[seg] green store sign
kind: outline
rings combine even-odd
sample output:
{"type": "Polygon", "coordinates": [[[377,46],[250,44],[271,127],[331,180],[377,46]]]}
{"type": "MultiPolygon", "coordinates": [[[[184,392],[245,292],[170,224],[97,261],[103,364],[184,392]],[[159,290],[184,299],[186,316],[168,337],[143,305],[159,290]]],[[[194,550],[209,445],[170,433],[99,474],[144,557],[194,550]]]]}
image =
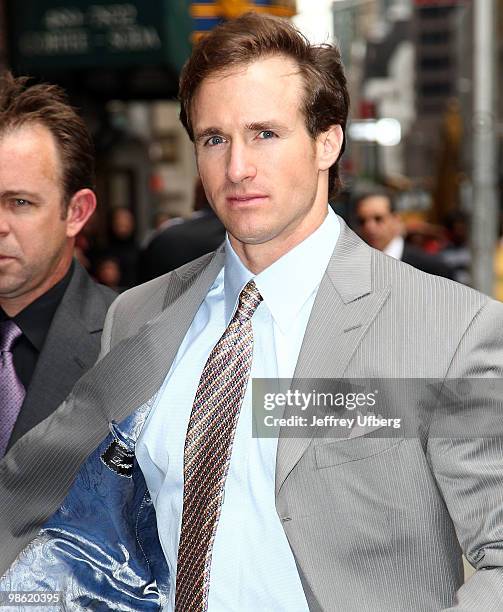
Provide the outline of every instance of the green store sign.
{"type": "Polygon", "coordinates": [[[24,70],[39,69],[91,68],[95,66],[123,66],[168,64],[179,70],[190,53],[190,38],[192,26],[187,0],[146,0],[93,2],[88,0],[23,0],[23,10],[19,12],[19,3],[15,0],[7,3],[13,64],[24,70]]]}

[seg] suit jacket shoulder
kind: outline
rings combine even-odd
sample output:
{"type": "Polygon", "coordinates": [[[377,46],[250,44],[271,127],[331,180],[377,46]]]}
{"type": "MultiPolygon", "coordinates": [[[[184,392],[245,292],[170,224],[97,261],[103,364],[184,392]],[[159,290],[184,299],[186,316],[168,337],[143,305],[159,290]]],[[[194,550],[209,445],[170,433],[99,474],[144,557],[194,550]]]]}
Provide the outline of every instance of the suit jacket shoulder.
{"type": "Polygon", "coordinates": [[[423,326],[427,326],[429,321],[443,321],[447,326],[451,325],[459,330],[463,329],[463,321],[467,325],[478,310],[494,300],[488,296],[467,286],[452,280],[441,266],[437,268],[428,270],[420,267],[413,262],[396,260],[378,251],[374,253],[373,264],[373,276],[375,285],[390,285],[392,295],[403,304],[403,308],[409,308],[410,317],[418,317],[419,321],[423,326]],[[450,316],[454,311],[457,316],[450,316]]]}
{"type": "Polygon", "coordinates": [[[223,253],[223,247],[217,251],[202,256],[173,271],[130,289],[119,296],[112,306],[105,321],[100,358],[118,343],[123,340],[136,334],[143,325],[157,316],[170,304],[175,300],[197,280],[203,271],[223,253]]]}
{"type": "Polygon", "coordinates": [[[347,367],[367,377],[436,378],[444,376],[462,337],[482,309],[503,309],[490,298],[463,285],[441,277],[425,273],[368,246],[344,225],[335,251],[318,291],[306,332],[296,372],[299,377],[334,377],[346,375],[347,367]],[[337,347],[337,355],[333,354],[333,347],[337,347]]]}

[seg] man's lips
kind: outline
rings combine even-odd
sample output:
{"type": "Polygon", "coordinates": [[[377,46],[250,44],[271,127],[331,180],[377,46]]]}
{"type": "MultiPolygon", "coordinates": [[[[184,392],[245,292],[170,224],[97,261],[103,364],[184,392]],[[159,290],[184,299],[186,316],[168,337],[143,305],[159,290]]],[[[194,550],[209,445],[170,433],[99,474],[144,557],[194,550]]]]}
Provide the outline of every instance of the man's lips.
{"type": "Polygon", "coordinates": [[[236,204],[244,203],[245,204],[254,201],[266,199],[268,196],[264,194],[260,193],[249,193],[251,194],[237,195],[231,195],[226,198],[229,203],[236,204]]]}

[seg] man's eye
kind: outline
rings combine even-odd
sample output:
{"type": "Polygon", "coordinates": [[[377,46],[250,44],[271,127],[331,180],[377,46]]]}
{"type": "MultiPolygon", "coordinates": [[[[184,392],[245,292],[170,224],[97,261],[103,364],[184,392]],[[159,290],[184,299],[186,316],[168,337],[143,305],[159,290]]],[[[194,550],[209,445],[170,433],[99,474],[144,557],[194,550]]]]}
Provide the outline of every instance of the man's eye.
{"type": "Polygon", "coordinates": [[[14,201],[16,207],[24,207],[29,205],[30,203],[29,201],[21,198],[16,198],[14,201]]]}
{"type": "Polygon", "coordinates": [[[264,130],[259,133],[259,139],[270,139],[275,137],[277,135],[271,130],[264,130]]]}
{"type": "Polygon", "coordinates": [[[225,142],[223,137],[219,136],[212,136],[207,140],[205,144],[208,146],[215,146],[221,144],[225,142]]]}

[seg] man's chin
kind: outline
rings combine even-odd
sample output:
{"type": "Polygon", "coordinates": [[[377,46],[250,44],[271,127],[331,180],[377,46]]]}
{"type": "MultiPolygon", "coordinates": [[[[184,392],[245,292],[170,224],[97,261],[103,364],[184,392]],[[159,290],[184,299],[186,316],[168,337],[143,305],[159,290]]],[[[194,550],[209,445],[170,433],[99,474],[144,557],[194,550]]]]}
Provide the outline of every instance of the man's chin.
{"type": "Polygon", "coordinates": [[[383,245],[382,247],[381,243],[371,240],[367,240],[365,241],[369,244],[368,245],[375,249],[379,250],[383,250],[383,245]]]}
{"type": "Polygon", "coordinates": [[[229,234],[231,238],[231,243],[236,242],[240,244],[240,245],[253,246],[265,244],[269,242],[273,239],[273,236],[241,233],[239,234],[233,234],[228,230],[229,234]]]}
{"type": "Polygon", "coordinates": [[[17,298],[25,293],[23,285],[19,283],[11,283],[5,282],[5,279],[1,279],[1,274],[0,276],[0,306],[2,302],[17,298]]]}

